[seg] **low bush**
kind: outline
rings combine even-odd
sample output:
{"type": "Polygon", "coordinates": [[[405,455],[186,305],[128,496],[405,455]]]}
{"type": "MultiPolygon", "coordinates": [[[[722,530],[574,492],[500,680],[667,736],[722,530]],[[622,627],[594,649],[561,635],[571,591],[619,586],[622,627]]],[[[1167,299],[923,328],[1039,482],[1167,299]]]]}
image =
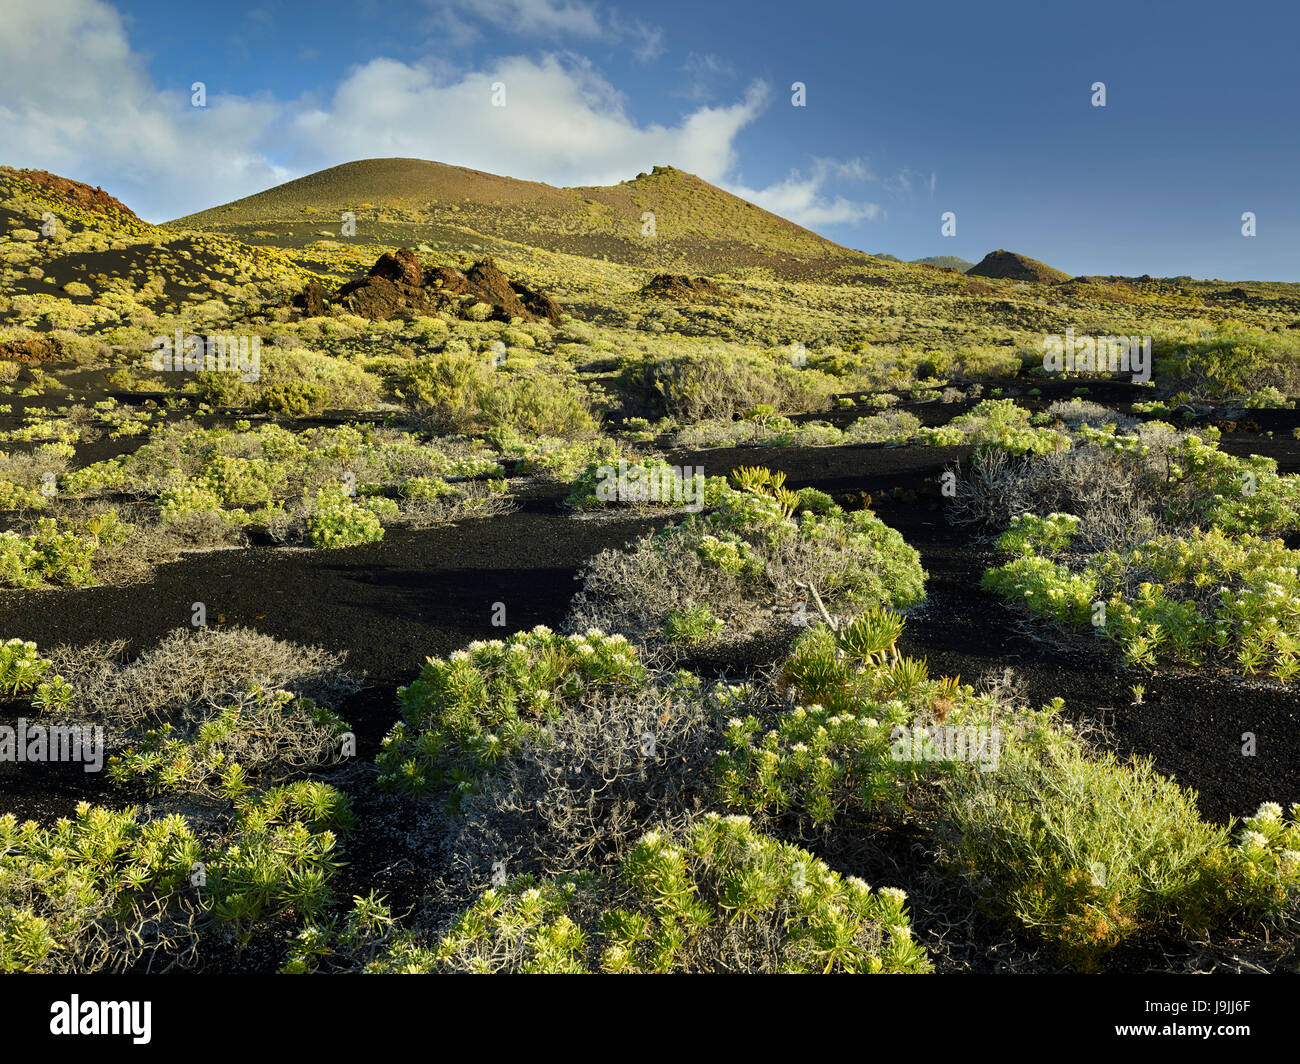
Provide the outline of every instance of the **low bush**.
{"type": "Polygon", "coordinates": [[[423,794],[449,786],[453,805],[499,762],[558,714],[569,701],[580,699],[593,688],[639,686],[646,676],[637,653],[622,636],[606,636],[595,630],[584,636],[561,636],[542,626],[530,632],[516,634],[505,641],[477,642],[445,659],[430,659],[417,680],[397,691],[403,719],[386,735],[378,760],[381,785],[409,794],[423,794]]]}
{"type": "Polygon", "coordinates": [[[621,973],[720,972],[821,973],[925,973],[931,964],[913,938],[902,891],[890,888],[874,891],[858,878],[844,878],[805,850],[759,835],[745,817],[707,815],[677,838],[654,831],[645,834],[608,882],[589,876],[537,881],[525,876],[488,891],[467,910],[437,947],[436,962],[443,970],[472,972],[621,973]]]}
{"type": "Polygon", "coordinates": [[[1150,761],[1119,762],[1111,753],[1093,754],[1061,735],[1037,749],[1013,744],[1003,752],[1003,765],[996,774],[960,773],[947,778],[941,828],[951,840],[953,862],[974,880],[987,904],[1058,948],[1085,970],[1094,969],[1108,949],[1162,928],[1187,933],[1260,920],[1293,902],[1300,890],[1300,854],[1286,848],[1296,840],[1295,822],[1284,824],[1275,805],[1263,810],[1265,831],[1259,830],[1260,816],[1252,819],[1237,846],[1231,846],[1229,829],[1204,822],[1198,814],[1193,794],[1155,772],[1150,761]]]}
{"type": "Polygon", "coordinates": [[[785,488],[782,474],[743,469],[732,475],[735,486],[721,492],[718,508],[642,538],[627,551],[604,551],[583,570],[584,589],[575,599],[570,625],[622,631],[651,644],[662,640],[667,618],[707,603],[733,636],[745,638],[777,624],[776,608],[813,610],[816,596],[827,608],[851,614],[879,606],[906,608],[924,599],[924,575],[917,552],[870,511],[845,512],[820,493],[797,493],[785,488]]]}
{"type": "MultiPolygon", "coordinates": [[[[847,813],[858,815],[886,807],[903,808],[913,782],[954,768],[935,744],[936,726],[963,729],[988,741],[996,738],[989,730],[998,706],[955,678],[930,679],[925,663],[897,655],[894,646],[905,625],[901,616],[881,611],[864,614],[838,634],[820,626],[799,639],[783,667],[779,680],[791,702],[779,710],[730,716],[714,768],[720,798],[730,806],[763,818],[789,816],[818,828],[831,825],[847,813]]],[[[965,753],[988,769],[997,767],[997,746],[979,749],[973,740],[965,753]]],[[[731,694],[739,708],[748,692],[740,689],[731,694]]]]}
{"type": "Polygon", "coordinates": [[[948,510],[949,521],[1005,528],[1010,520],[1026,512],[1042,517],[1054,511],[1079,516],[1078,539],[1095,549],[1129,547],[1160,534],[1218,527],[1230,532],[1277,533],[1300,528],[1300,476],[1278,474],[1276,461],[1259,456],[1239,457],[1220,452],[1214,429],[1204,437],[1178,433],[1162,422],[1149,422],[1127,435],[1119,435],[1112,424],[1100,429],[1082,427],[1072,449],[1047,454],[1016,457],[1002,451],[985,452],[972,461],[968,470],[954,477],[956,494],[948,510]]]}
{"type": "Polygon", "coordinates": [[[346,755],[341,739],[348,726],[329,709],[286,691],[268,691],[253,684],[226,705],[212,710],[192,727],[182,730],[169,722],[147,732],[142,742],[109,759],[108,776],[118,784],[140,779],[153,794],[170,791],[236,800],[252,789],[282,783],[292,775],[340,761],[346,755]]]}
{"type": "Polygon", "coordinates": [[[1160,660],[1198,667],[1213,662],[1232,665],[1245,674],[1264,672],[1285,683],[1300,671],[1300,552],[1289,550],[1279,541],[1212,530],[1183,537],[1162,536],[1126,551],[1107,552],[1059,564],[1034,554],[1032,544],[1021,540],[1022,557],[984,573],[983,586],[1036,614],[1046,616],[1067,627],[1093,626],[1098,635],[1122,644],[1125,663],[1153,668],[1160,660]]]}
{"type": "Polygon", "coordinates": [[[103,969],[122,971],[148,949],[191,954],[194,945],[197,902],[189,885],[192,872],[201,855],[201,844],[181,816],[141,822],[137,809],[114,811],[81,802],[73,819],[63,818],[47,829],[30,820],[20,824],[11,812],[0,816],[0,972],[56,972],[82,974],[103,969]]]}
{"type": "Polygon", "coordinates": [[[1226,325],[1215,334],[1189,334],[1158,337],[1153,339],[1153,354],[1157,379],[1169,390],[1185,393],[1194,398],[1211,401],[1242,398],[1267,388],[1293,395],[1300,392],[1300,338],[1288,334],[1226,325]]]}
{"type": "Polygon", "coordinates": [[[74,697],[74,692],[67,680],[56,671],[52,659],[40,657],[35,642],[12,638],[0,645],[0,696],[8,700],[23,698],[29,700],[34,709],[52,711],[67,709],[74,697]]]}
{"type": "Polygon", "coordinates": [[[50,652],[54,666],[74,686],[76,713],[83,719],[101,721],[117,729],[157,728],[170,723],[180,732],[188,732],[212,714],[241,701],[250,686],[269,691],[289,690],[300,697],[332,707],[359,688],[359,682],[341,669],[342,658],[325,650],[284,641],[238,626],[176,628],[133,660],[125,661],[125,643],[97,644],[82,648],[60,647],[50,652]]]}
{"type": "Polygon", "coordinates": [[[342,485],[321,489],[315,496],[311,510],[307,518],[307,534],[312,544],[318,548],[334,549],[381,541],[385,532],[379,518],[371,507],[352,498],[342,485]]]}
{"type": "Polygon", "coordinates": [[[529,437],[548,436],[571,438],[592,435],[597,427],[586,392],[572,377],[560,374],[520,375],[496,369],[482,356],[439,353],[418,358],[398,372],[394,386],[396,395],[423,415],[442,432],[482,432],[503,428],[529,437]]]}
{"type": "Polygon", "coordinates": [[[727,422],[760,405],[770,406],[775,414],[783,414],[827,409],[835,382],[816,370],[795,368],[787,361],[775,361],[756,355],[717,350],[705,352],[690,351],[668,357],[648,358],[624,368],[621,384],[637,414],[652,418],[670,417],[685,425],[709,419],[727,422]]]}

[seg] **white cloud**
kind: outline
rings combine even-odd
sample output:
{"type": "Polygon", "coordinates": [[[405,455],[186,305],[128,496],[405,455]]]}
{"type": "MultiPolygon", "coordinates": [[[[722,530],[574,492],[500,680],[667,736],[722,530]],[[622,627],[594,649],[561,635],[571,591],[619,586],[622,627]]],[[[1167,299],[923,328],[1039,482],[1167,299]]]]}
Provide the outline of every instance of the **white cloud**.
{"type": "MultiPolygon", "coordinates": [[[[768,188],[748,189],[737,179],[736,137],[756,121],[767,105],[771,89],[757,80],[729,104],[696,107],[670,124],[638,122],[621,93],[585,59],[568,53],[497,59],[472,72],[454,72],[444,63],[375,58],[349,71],[325,100],[316,101],[245,97],[209,89],[207,108],[190,107],[188,93],[158,90],[128,41],[120,15],[104,0],[43,0],[42,4],[7,5],[0,9],[0,139],[6,164],[42,168],[105,187],[145,217],[159,221],[232,200],[327,166],[362,158],[405,155],[560,185],[613,184],[660,163],[689,171],[795,221],[811,226],[857,222],[876,217],[880,208],[830,192],[831,183],[872,179],[864,163],[817,159],[808,177],[796,172],[768,188]],[[505,84],[506,107],[492,107],[493,84],[505,84]]],[[[510,0],[489,9],[496,18],[507,8],[531,24],[584,31],[592,6],[573,0],[510,0]]]]}
{"type": "Polygon", "coordinates": [[[566,185],[616,183],[657,163],[669,163],[715,181],[733,166],[735,136],[758,116],[766,99],[766,90],[756,82],[741,101],[726,107],[698,109],[673,126],[639,124],[628,115],[622,95],[585,61],[549,55],[537,60],[521,57],[503,59],[484,70],[448,79],[429,67],[376,58],[353,71],[324,106],[297,114],[288,128],[296,168],[311,170],[351,159],[378,156],[431,158],[473,168],[566,185]],[[504,84],[505,107],[492,106],[493,85],[504,84]]]}
{"type": "Polygon", "coordinates": [[[638,22],[628,33],[634,38],[639,39],[641,43],[634,48],[634,56],[643,63],[651,62],[659,57],[665,52],[664,35],[662,28],[648,26],[638,22]]]}
{"type": "Polygon", "coordinates": [[[255,143],[279,111],[276,103],[225,95],[210,96],[207,110],[190,108],[187,95],[157,91],[130,47],[117,11],[98,0],[42,0],[40,4],[6,5],[0,12],[0,137],[6,164],[48,169],[70,177],[104,185],[125,201],[135,200],[156,216],[187,206],[225,201],[231,188],[245,190],[286,180],[289,174],[258,151],[255,143]]]}
{"type": "Polygon", "coordinates": [[[482,41],[485,36],[481,26],[489,25],[497,36],[504,34],[526,39],[557,41],[567,38],[627,45],[640,63],[652,62],[665,52],[664,30],[638,19],[627,19],[616,8],[605,14],[600,6],[587,0],[424,0],[431,11],[428,21],[435,33],[456,46],[482,41]]]}
{"type": "Polygon", "coordinates": [[[810,175],[806,177],[796,169],[784,180],[760,189],[750,188],[743,185],[720,182],[729,191],[783,217],[807,227],[853,224],[873,220],[881,215],[882,209],[878,204],[847,199],[842,195],[827,193],[826,186],[833,181],[875,181],[875,177],[863,159],[841,161],[828,158],[816,158],[810,175]]]}
{"type": "Polygon", "coordinates": [[[578,0],[435,0],[432,6],[437,10],[450,11],[466,21],[473,18],[488,22],[499,29],[530,36],[554,36],[571,35],[593,39],[604,36],[606,32],[596,5],[578,0]]]}

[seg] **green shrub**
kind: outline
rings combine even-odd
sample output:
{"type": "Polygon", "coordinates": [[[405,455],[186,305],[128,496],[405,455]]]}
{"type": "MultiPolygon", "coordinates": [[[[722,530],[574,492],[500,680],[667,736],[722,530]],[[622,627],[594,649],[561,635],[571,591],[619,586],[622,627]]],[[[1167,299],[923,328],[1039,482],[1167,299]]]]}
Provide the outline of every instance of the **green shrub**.
{"type": "Polygon", "coordinates": [[[1240,398],[1268,387],[1293,394],[1300,388],[1300,340],[1291,335],[1225,325],[1217,335],[1159,337],[1152,339],[1156,378],[1169,389],[1211,400],[1240,398]]]}
{"type": "Polygon", "coordinates": [[[702,603],[687,609],[669,613],[665,623],[665,637],[668,642],[691,645],[699,645],[714,639],[723,629],[723,623],[714,616],[707,603],[702,603]]]}
{"type": "Polygon", "coordinates": [[[340,833],[348,832],[355,822],[348,796],[328,785],[312,780],[278,787],[238,804],[235,842],[218,853],[207,866],[201,895],[213,920],[232,924],[243,942],[250,940],[253,924],[264,917],[294,915],[312,917],[330,902],[330,880],[340,864],[334,855],[340,833]]]}
{"type": "Polygon", "coordinates": [[[476,642],[446,658],[430,659],[415,682],[397,690],[403,719],[388,732],[378,759],[381,786],[409,794],[424,794],[450,785],[453,805],[503,758],[515,750],[568,703],[581,699],[588,690],[599,687],[637,687],[646,677],[635,649],[623,638],[592,631],[583,636],[561,636],[540,625],[530,632],[517,633],[505,641],[476,642]]]}
{"type": "Polygon", "coordinates": [[[629,460],[621,459],[590,464],[574,481],[566,501],[571,506],[587,509],[614,504],[637,504],[700,509],[707,505],[717,505],[726,486],[726,479],[718,477],[709,478],[658,459],[629,460]]]}
{"type": "Polygon", "coordinates": [[[995,707],[955,679],[931,680],[923,662],[898,657],[893,647],[903,628],[902,617],[882,611],[867,613],[838,635],[821,626],[799,638],[779,677],[794,706],[781,712],[773,727],[754,715],[730,718],[715,768],[721,800],[748,813],[777,816],[789,813],[816,826],[830,825],[847,812],[870,811],[883,806],[903,807],[910,782],[954,767],[940,756],[926,729],[938,724],[984,730],[985,750],[972,743],[968,756],[995,768],[998,751],[989,728],[995,707]]]}
{"type": "Polygon", "coordinates": [[[1039,749],[1011,743],[996,774],[961,773],[948,777],[942,815],[959,866],[981,884],[986,903],[1052,944],[1087,970],[1095,967],[1106,951],[1134,938],[1163,928],[1194,932],[1243,918],[1259,919],[1300,889],[1300,859],[1282,848],[1296,841],[1295,829],[1272,817],[1271,835],[1247,829],[1240,846],[1229,848],[1229,830],[1201,821],[1193,794],[1155,772],[1150,761],[1119,762],[1110,752],[1095,756],[1060,735],[1039,749]]]}
{"type": "Polygon", "coordinates": [[[141,823],[137,809],[114,811],[81,802],[73,819],[63,818],[47,829],[29,820],[20,824],[11,812],[0,816],[0,972],[59,972],[83,974],[104,967],[122,970],[146,947],[139,930],[150,925],[150,941],[166,941],[185,916],[176,914],[172,896],[187,887],[201,845],[181,816],[141,823]]]}
{"type": "Polygon", "coordinates": [[[320,914],[316,920],[309,921],[291,942],[282,972],[286,974],[303,974],[324,971],[363,972],[369,974],[414,974],[432,971],[436,963],[433,951],[420,946],[416,935],[399,927],[384,900],[372,892],[366,896],[354,896],[352,909],[341,919],[320,914]]]}
{"type": "Polygon", "coordinates": [[[439,353],[418,358],[400,371],[395,382],[396,393],[445,432],[464,432],[506,429],[528,436],[554,436],[564,438],[587,435],[595,431],[596,424],[583,388],[566,376],[521,376],[494,369],[480,356],[439,353]]]}
{"type": "Polygon", "coordinates": [[[841,876],[807,851],[760,835],[745,817],[708,814],[678,839],[656,832],[646,833],[622,862],[612,883],[585,876],[537,881],[525,876],[488,891],[458,919],[436,951],[438,966],[450,971],[562,973],[652,973],[732,971],[786,973],[924,973],[932,970],[926,954],[913,938],[902,891],[890,887],[875,892],[859,879],[841,876]]]}
{"type": "Polygon", "coordinates": [[[653,418],[667,416],[686,424],[709,419],[728,421],[764,405],[776,413],[791,413],[823,409],[830,405],[831,380],[815,370],[794,368],[791,364],[723,350],[680,353],[667,358],[648,358],[624,368],[621,384],[644,414],[653,418]]]}
{"type": "Polygon", "coordinates": [[[685,521],[643,538],[628,551],[605,551],[589,562],[583,573],[584,589],[576,600],[572,623],[625,631],[639,639],[660,640],[668,614],[707,603],[737,636],[751,635],[765,605],[782,604],[812,610],[815,594],[827,607],[850,615],[879,606],[906,608],[923,600],[925,574],[916,551],[869,510],[846,513],[820,493],[796,493],[784,487],[784,476],[764,469],[741,468],[732,474],[736,487],[721,490],[716,511],[688,516],[685,521]]]}
{"type": "Polygon", "coordinates": [[[12,638],[0,645],[0,695],[10,699],[22,697],[30,700],[34,708],[47,711],[64,709],[72,702],[74,692],[66,680],[54,672],[52,660],[39,656],[35,642],[12,638]]]}
{"type": "Polygon", "coordinates": [[[1067,514],[1053,513],[1043,519],[1031,514],[1025,514],[1012,519],[1010,526],[995,543],[997,549],[1014,554],[1032,554],[1038,551],[1057,552],[1068,548],[1079,523],[1079,518],[1067,514]]]}
{"type": "Polygon", "coordinates": [[[44,495],[38,491],[0,477],[0,510],[38,509],[43,507],[47,501],[44,495]]]}
{"type": "Polygon", "coordinates": [[[130,527],[119,520],[116,510],[110,510],[62,529],[54,518],[40,518],[34,532],[26,535],[11,531],[0,532],[0,587],[33,588],[49,583],[73,586],[89,586],[95,582],[93,565],[101,548],[120,545],[130,535],[130,527]]]}
{"type": "Polygon", "coordinates": [[[330,401],[331,394],[328,388],[310,381],[290,381],[268,385],[257,399],[256,408],[270,413],[297,416],[305,416],[323,411],[330,401]]]}
{"type": "Polygon", "coordinates": [[[240,799],[252,786],[282,781],[291,773],[337,760],[341,736],[348,726],[330,710],[307,698],[299,698],[287,691],[268,691],[257,685],[253,685],[222,708],[209,712],[197,725],[181,733],[171,722],[147,732],[142,743],[109,759],[108,776],[120,784],[138,778],[154,793],[178,790],[189,793],[223,796],[230,800],[240,799]]]}
{"type": "Polygon", "coordinates": [[[1245,675],[1265,671],[1285,683],[1300,671],[1300,552],[1290,551],[1279,541],[1212,530],[1185,537],[1162,536],[1126,551],[1100,553],[1076,564],[1078,571],[1030,553],[985,573],[982,585],[1014,603],[1069,627],[1094,624],[1099,636],[1120,642],[1127,664],[1153,667],[1162,659],[1198,667],[1211,659],[1233,662],[1245,675]]]}
{"type": "Polygon", "coordinates": [[[313,545],[320,548],[334,549],[381,541],[384,534],[379,518],[372,510],[354,500],[342,485],[324,487],[316,494],[312,511],[307,519],[308,535],[313,545]]]}

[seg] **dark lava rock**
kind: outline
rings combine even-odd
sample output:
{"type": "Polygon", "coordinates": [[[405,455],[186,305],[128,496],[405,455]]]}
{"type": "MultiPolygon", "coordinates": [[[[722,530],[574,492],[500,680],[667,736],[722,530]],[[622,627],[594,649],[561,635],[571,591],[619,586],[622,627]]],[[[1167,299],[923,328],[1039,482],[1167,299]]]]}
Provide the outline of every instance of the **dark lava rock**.
{"type": "Polygon", "coordinates": [[[56,339],[40,336],[12,340],[0,343],[0,360],[31,364],[47,362],[57,360],[62,353],[62,346],[56,339]]]}
{"type": "Polygon", "coordinates": [[[490,256],[473,265],[465,276],[473,292],[494,307],[500,316],[519,317],[526,321],[532,321],[536,319],[523,304],[506,276],[496,265],[490,256]]]}
{"type": "Polygon", "coordinates": [[[704,277],[691,278],[685,275],[671,274],[657,274],[642,289],[642,294],[655,297],[688,300],[726,297],[726,293],[704,277]]]}
{"type": "Polygon", "coordinates": [[[446,266],[437,266],[430,268],[426,273],[424,279],[425,286],[436,288],[450,295],[467,294],[470,290],[469,283],[463,274],[457,269],[446,266]]]}
{"type": "Polygon", "coordinates": [[[397,283],[385,277],[368,277],[360,281],[352,282],[340,289],[337,300],[338,304],[351,313],[373,320],[386,320],[407,314],[426,313],[437,310],[437,301],[432,293],[422,287],[397,283]]]}
{"type": "Polygon", "coordinates": [[[423,283],[422,269],[418,258],[413,251],[407,248],[403,248],[395,253],[384,253],[370,269],[367,276],[387,279],[400,284],[419,286],[423,283]]]}
{"type": "Polygon", "coordinates": [[[544,291],[531,289],[526,285],[520,282],[511,282],[512,287],[529,313],[538,318],[545,318],[554,325],[558,325],[564,312],[562,307],[544,291]]]}
{"type": "MultiPolygon", "coordinates": [[[[425,269],[413,251],[404,247],[396,252],[382,255],[364,277],[345,284],[338,292],[336,302],[344,310],[374,320],[385,320],[405,315],[426,314],[442,309],[460,313],[477,301],[490,304],[495,319],[507,322],[514,319],[530,322],[542,319],[558,324],[564,311],[548,294],[509,279],[489,256],[476,263],[465,274],[450,266],[435,266],[425,269]]],[[[294,303],[305,310],[310,297],[307,289],[294,303]]]]}
{"type": "Polygon", "coordinates": [[[323,286],[317,281],[312,280],[308,283],[294,299],[294,306],[300,310],[303,317],[315,317],[326,316],[328,312],[325,305],[325,295],[323,286]]]}

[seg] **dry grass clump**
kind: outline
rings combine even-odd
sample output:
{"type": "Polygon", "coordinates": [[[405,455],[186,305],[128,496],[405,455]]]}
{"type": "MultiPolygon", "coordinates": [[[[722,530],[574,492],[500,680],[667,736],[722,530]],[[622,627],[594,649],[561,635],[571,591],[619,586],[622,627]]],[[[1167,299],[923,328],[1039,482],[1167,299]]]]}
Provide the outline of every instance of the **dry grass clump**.
{"type": "Polygon", "coordinates": [[[1078,541],[1098,549],[1122,548],[1147,540],[1165,530],[1158,504],[1139,488],[1139,474],[1123,454],[1087,448],[1078,448],[1044,455],[1020,457],[996,448],[987,452],[962,475],[956,476],[956,495],[950,502],[946,516],[954,524],[982,524],[995,529],[1006,528],[1014,517],[1037,511],[1069,513],[1081,518],[1078,541]]]}
{"type": "Polygon", "coordinates": [[[1077,398],[1067,400],[1058,400],[1049,405],[1045,412],[1052,419],[1061,421],[1071,430],[1076,430],[1084,424],[1099,427],[1109,424],[1115,424],[1119,433],[1128,433],[1141,423],[1140,419],[1109,408],[1101,404],[1077,398]]]}
{"type": "Polygon", "coordinates": [[[705,605],[725,626],[726,639],[743,641],[781,629],[792,635],[791,616],[816,617],[818,599],[829,609],[851,615],[876,606],[910,607],[924,598],[924,574],[917,554],[898,533],[868,511],[847,514],[820,493],[788,493],[777,483],[724,492],[721,510],[641,538],[625,550],[605,550],[590,560],[582,572],[583,590],[575,597],[568,625],[578,631],[591,627],[621,632],[646,645],[662,643],[668,618],[705,605]]]}
{"type": "Polygon", "coordinates": [[[659,683],[628,693],[603,691],[566,711],[537,738],[501,764],[500,771],[479,791],[461,800],[463,817],[451,848],[468,886],[476,890],[488,887],[494,864],[502,860],[510,873],[564,874],[602,868],[622,858],[652,824],[679,828],[708,806],[713,786],[711,771],[723,722],[713,700],[702,696],[698,682],[681,674],[676,682],[659,683]]]}
{"type": "Polygon", "coordinates": [[[241,697],[251,684],[271,690],[285,689],[327,705],[337,705],[342,698],[360,688],[360,681],[342,671],[343,657],[324,649],[282,641],[244,627],[219,628],[176,628],[131,662],[124,661],[125,642],[99,643],[80,648],[56,647],[50,654],[57,671],[72,684],[77,694],[78,712],[85,718],[124,728],[196,721],[208,708],[241,697]]]}
{"type": "Polygon", "coordinates": [[[778,414],[826,410],[837,382],[818,371],[779,363],[758,355],[743,355],[721,349],[645,359],[625,368],[622,382],[632,407],[650,417],[670,417],[684,424],[710,419],[729,421],[759,406],[769,406],[778,414]]]}

